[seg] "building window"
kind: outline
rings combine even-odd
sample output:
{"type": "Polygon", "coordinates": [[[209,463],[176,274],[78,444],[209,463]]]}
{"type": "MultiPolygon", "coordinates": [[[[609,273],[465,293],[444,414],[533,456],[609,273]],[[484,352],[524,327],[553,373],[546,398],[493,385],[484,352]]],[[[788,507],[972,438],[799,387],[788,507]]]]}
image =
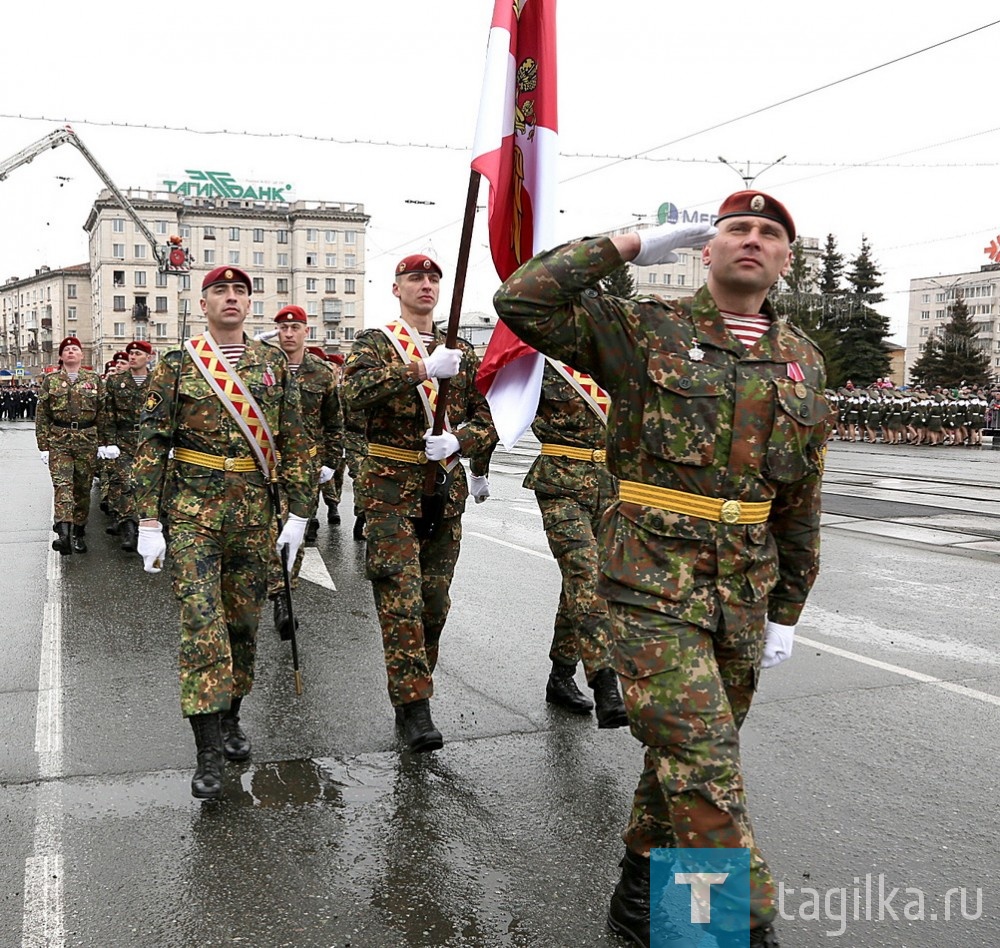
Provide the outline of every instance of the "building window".
{"type": "Polygon", "coordinates": [[[355,330],[351,327],[345,327],[344,332],[344,337],[345,341],[352,341],[354,338],[355,330]]]}
{"type": "Polygon", "coordinates": [[[118,287],[125,287],[125,271],[121,270],[115,270],[113,273],[113,286],[118,287]]]}
{"type": "Polygon", "coordinates": [[[338,331],[335,327],[331,329],[327,329],[325,335],[325,341],[328,343],[333,343],[337,341],[337,337],[338,331]]]}
{"type": "Polygon", "coordinates": [[[306,278],[306,292],[311,293],[317,292],[317,280],[314,278],[306,278]]]}
{"type": "Polygon", "coordinates": [[[289,265],[289,257],[288,253],[277,253],[277,266],[280,267],[287,268],[289,265]]]}
{"type": "Polygon", "coordinates": [[[329,253],[325,255],[326,267],[329,268],[337,268],[337,253],[329,253]]]}
{"type": "Polygon", "coordinates": [[[159,322],[155,324],[156,336],[159,339],[163,339],[167,338],[167,331],[168,327],[166,322],[159,322]]]}
{"type": "Polygon", "coordinates": [[[253,290],[254,293],[264,293],[264,280],[261,276],[252,278],[253,290]]]}
{"type": "Polygon", "coordinates": [[[253,228],[253,241],[259,243],[264,241],[264,228],[253,228]]]}
{"type": "Polygon", "coordinates": [[[134,285],[138,287],[139,286],[146,286],[146,275],[145,271],[134,271],[134,285]]]}
{"type": "Polygon", "coordinates": [[[925,337],[929,336],[930,332],[930,327],[926,326],[920,328],[920,336],[925,337]]]}
{"type": "Polygon", "coordinates": [[[191,229],[190,225],[182,224],[179,229],[179,236],[185,239],[189,239],[191,236],[191,229]]]}
{"type": "Polygon", "coordinates": [[[67,285],[67,299],[77,299],[77,284],[71,283],[67,285]]]}
{"type": "Polygon", "coordinates": [[[145,259],[147,255],[146,252],[148,247],[144,244],[135,244],[134,247],[134,257],[137,259],[145,259]]]}
{"type": "Polygon", "coordinates": [[[351,278],[345,278],[344,285],[344,292],[347,294],[352,294],[356,293],[356,283],[355,279],[351,278]]]}
{"type": "MultiPolygon", "coordinates": [[[[191,291],[191,278],[190,274],[181,274],[179,278],[180,282],[179,290],[183,291],[191,291]]],[[[185,306],[187,305],[188,301],[185,301],[185,306]]]]}
{"type": "Polygon", "coordinates": [[[114,243],[112,246],[112,257],[116,259],[125,259],[125,245],[121,243],[114,243]]]}
{"type": "Polygon", "coordinates": [[[156,312],[161,313],[167,312],[168,305],[167,296],[157,296],[155,299],[155,308],[156,312]]]}
{"type": "Polygon", "coordinates": [[[307,327],[307,337],[310,342],[314,342],[317,341],[317,328],[311,325],[307,327]]]}
{"type": "Polygon", "coordinates": [[[306,265],[313,267],[317,265],[318,254],[314,253],[306,253],[306,265]]]}
{"type": "Polygon", "coordinates": [[[276,292],[280,295],[288,295],[289,280],[286,278],[278,278],[276,281],[276,292]]]}
{"type": "Polygon", "coordinates": [[[77,320],[77,306],[69,306],[67,309],[67,321],[73,321],[77,320]]]}
{"type": "Polygon", "coordinates": [[[113,297],[113,310],[117,312],[121,312],[125,311],[125,295],[117,295],[113,297]]]}
{"type": "Polygon", "coordinates": [[[263,317],[265,314],[264,305],[264,301],[253,301],[252,308],[252,312],[253,316],[258,317],[263,317]]]}
{"type": "Polygon", "coordinates": [[[919,317],[923,320],[930,320],[930,310],[922,310],[919,317]]]}
{"type": "Polygon", "coordinates": [[[115,322],[113,326],[114,337],[125,337],[125,322],[115,322]]]}
{"type": "Polygon", "coordinates": [[[133,338],[139,340],[147,340],[147,326],[143,323],[139,323],[134,327],[133,334],[133,338]]]}
{"type": "Polygon", "coordinates": [[[337,239],[337,230],[326,230],[325,233],[325,243],[335,243],[337,239]]]}
{"type": "Polygon", "coordinates": [[[347,318],[354,318],[356,311],[356,304],[353,302],[345,302],[344,307],[344,316],[347,318]]]}
{"type": "Polygon", "coordinates": [[[344,242],[349,245],[352,245],[356,243],[356,232],[348,230],[344,234],[344,242]]]}
{"type": "Polygon", "coordinates": [[[235,266],[239,266],[240,262],[240,252],[237,250],[230,250],[228,254],[229,259],[228,261],[230,265],[235,266]]]}
{"type": "Polygon", "coordinates": [[[253,252],[252,258],[254,266],[261,267],[264,265],[264,252],[253,252]]]}
{"type": "Polygon", "coordinates": [[[277,242],[280,244],[288,244],[288,231],[280,228],[277,232],[277,242]]]}
{"type": "Polygon", "coordinates": [[[125,228],[124,225],[124,219],[116,218],[112,220],[112,233],[124,233],[125,228]]]}
{"type": "Polygon", "coordinates": [[[648,282],[651,284],[657,284],[657,273],[650,273],[648,277],[648,282]]]}
{"type": "Polygon", "coordinates": [[[685,286],[685,274],[677,274],[677,286],[685,286]]]}
{"type": "Polygon", "coordinates": [[[306,302],[306,311],[308,316],[313,317],[318,316],[318,302],[315,300],[311,300],[306,302]]]}
{"type": "Polygon", "coordinates": [[[203,238],[213,240],[215,239],[215,228],[212,226],[205,226],[203,229],[203,238]]]}
{"type": "Polygon", "coordinates": [[[229,227],[229,239],[235,241],[240,240],[240,227],[229,227]]]}
{"type": "Polygon", "coordinates": [[[945,316],[945,310],[941,309],[935,310],[935,318],[939,319],[943,319],[945,316]]]}
{"type": "Polygon", "coordinates": [[[215,260],[215,253],[214,249],[205,249],[203,252],[203,262],[206,264],[214,264],[215,260]]]}
{"type": "Polygon", "coordinates": [[[307,242],[314,243],[317,239],[317,230],[312,228],[306,228],[306,238],[307,242]]]}
{"type": "Polygon", "coordinates": [[[165,288],[169,285],[168,274],[163,272],[157,271],[155,277],[155,286],[158,288],[165,288]]]}
{"type": "Polygon", "coordinates": [[[357,265],[357,259],[355,254],[345,254],[345,268],[355,268],[357,265]]]}
{"type": "Polygon", "coordinates": [[[154,222],[155,233],[158,235],[166,235],[168,232],[168,221],[158,220],[154,222]]]}
{"type": "Polygon", "coordinates": [[[327,278],[325,281],[325,292],[329,294],[336,293],[336,278],[327,278]]]}

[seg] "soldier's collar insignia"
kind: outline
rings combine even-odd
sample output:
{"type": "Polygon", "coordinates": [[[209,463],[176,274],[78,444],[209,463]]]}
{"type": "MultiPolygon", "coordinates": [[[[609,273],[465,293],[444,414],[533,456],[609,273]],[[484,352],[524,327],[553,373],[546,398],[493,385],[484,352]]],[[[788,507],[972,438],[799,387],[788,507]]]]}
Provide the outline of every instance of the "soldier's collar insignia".
{"type": "Polygon", "coordinates": [[[150,392],[145,400],[143,408],[145,412],[152,412],[162,403],[163,398],[158,392],[150,392]]]}

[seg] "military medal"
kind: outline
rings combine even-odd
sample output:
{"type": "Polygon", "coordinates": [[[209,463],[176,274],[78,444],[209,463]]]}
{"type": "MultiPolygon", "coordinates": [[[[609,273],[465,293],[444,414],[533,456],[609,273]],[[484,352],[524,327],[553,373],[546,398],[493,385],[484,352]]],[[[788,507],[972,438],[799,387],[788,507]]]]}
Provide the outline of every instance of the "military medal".
{"type": "Polygon", "coordinates": [[[263,383],[268,387],[273,386],[276,382],[275,376],[272,372],[270,363],[268,363],[263,376],[263,383]]]}
{"type": "Polygon", "coordinates": [[[705,354],[696,341],[693,347],[688,350],[688,356],[692,361],[699,362],[703,360],[705,354]]]}
{"type": "Polygon", "coordinates": [[[794,389],[795,395],[799,398],[803,398],[806,396],[807,392],[806,386],[801,382],[797,382],[794,389]]]}

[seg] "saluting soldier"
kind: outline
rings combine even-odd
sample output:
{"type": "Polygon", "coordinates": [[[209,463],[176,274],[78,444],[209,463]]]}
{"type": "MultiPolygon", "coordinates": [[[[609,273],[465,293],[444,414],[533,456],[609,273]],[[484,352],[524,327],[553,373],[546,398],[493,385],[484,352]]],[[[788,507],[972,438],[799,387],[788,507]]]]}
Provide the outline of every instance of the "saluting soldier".
{"type": "MultiPolygon", "coordinates": [[[[278,330],[277,342],[287,359],[289,369],[296,380],[300,393],[302,417],[317,478],[305,536],[306,543],[316,537],[313,526],[319,527],[315,515],[319,500],[319,487],[333,477],[333,467],[338,453],[342,453],[343,427],[342,412],[334,374],[329,368],[321,349],[318,353],[306,348],[307,314],[301,306],[290,305],[279,310],[274,320],[278,330]]],[[[283,641],[292,638],[291,617],[289,613],[280,560],[275,553],[271,559],[269,597],[273,602],[274,625],[283,641]]],[[[291,588],[296,588],[305,548],[300,548],[294,560],[289,562],[291,588]]]]}
{"type": "Polygon", "coordinates": [[[180,603],[180,700],[182,714],[190,720],[197,747],[197,766],[191,782],[193,796],[208,800],[221,795],[223,758],[239,761],[249,756],[252,744],[240,725],[240,708],[253,685],[257,628],[268,585],[268,563],[275,540],[275,517],[268,482],[277,477],[290,511],[277,541],[292,562],[302,541],[315,489],[315,475],[301,413],[299,393],[283,353],[263,342],[251,340],[242,332],[252,293],[251,277],[236,267],[218,267],[203,278],[200,305],[209,325],[206,332],[160,359],[150,379],[141,422],[140,442],[134,466],[136,506],[140,519],[138,549],[147,572],[158,572],[167,550],[162,521],[168,525],[174,594],[180,603]]]}
{"type": "Polygon", "coordinates": [[[125,351],[128,362],[128,370],[114,374],[106,380],[107,405],[105,434],[101,438],[109,446],[105,450],[108,466],[109,487],[107,501],[108,513],[113,522],[108,532],[120,534],[122,551],[133,552],[137,551],[138,523],[131,483],[132,470],[138,445],[141,413],[148,389],[148,364],[153,351],[150,342],[143,340],[134,340],[126,346],[125,351]],[[118,449],[117,458],[113,449],[118,449]]]}
{"type": "MultiPolygon", "coordinates": [[[[646,746],[645,766],[635,794],[620,877],[609,909],[609,926],[641,946],[650,944],[649,852],[656,847],[749,850],[749,945],[776,947],[774,883],[751,829],[740,761],[738,732],[752,702],[760,669],[788,658],[798,617],[818,570],[821,471],[829,424],[823,356],[798,328],[775,316],[766,293],[790,265],[795,226],[783,204],[759,191],[741,191],[723,201],[714,229],[704,225],[657,228],[563,245],[533,258],[507,279],[495,296],[496,310],[518,336],[532,346],[591,375],[611,397],[607,436],[609,471],[619,479],[619,499],[602,521],[600,592],[610,603],[615,656],[633,734],[646,746]],[[628,261],[641,265],[676,261],[675,247],[701,246],[709,282],[692,298],[672,303],[657,297],[622,299],[602,296],[598,281],[628,261]]],[[[712,919],[747,930],[746,909],[713,892],[712,919]]]]}
{"type": "Polygon", "coordinates": [[[382,634],[390,700],[411,750],[423,752],[440,748],[444,740],[432,721],[429,705],[441,634],[450,608],[449,590],[460,548],[462,514],[469,491],[459,455],[472,456],[487,449],[497,439],[485,400],[474,385],[479,361],[471,345],[460,339],[455,349],[445,347],[443,333],[434,325],[433,314],[439,295],[442,270],[431,258],[419,254],[406,257],[397,266],[392,290],[400,305],[400,316],[382,328],[365,331],[356,338],[345,368],[344,392],[351,409],[365,414],[367,450],[353,487],[367,519],[366,574],[371,581],[382,634]],[[421,503],[428,460],[439,464],[438,482],[442,516],[434,531],[421,503]],[[438,389],[437,379],[450,378],[446,430],[436,437],[430,433],[438,389]]]}
{"type": "Polygon", "coordinates": [[[598,552],[596,538],[601,518],[617,497],[617,483],[606,466],[605,430],[609,405],[607,393],[588,375],[557,361],[547,359],[543,372],[541,396],[532,429],[541,444],[541,452],[532,465],[522,485],[535,492],[549,546],[561,570],[562,584],[549,655],[552,665],[546,688],[546,700],[576,713],[588,714],[595,704],[598,728],[617,728],[628,723],[610,653],[610,619],[606,602],[597,596],[598,552]],[[580,691],[573,676],[581,658],[594,703],[580,691]]]}
{"type": "Polygon", "coordinates": [[[94,371],[82,366],[83,351],[80,339],[68,335],[59,344],[60,370],[43,376],[36,414],[36,440],[43,462],[48,465],[54,491],[54,531],[57,536],[51,547],[61,554],[86,553],[85,528],[89,516],[92,483],[99,451],[105,452],[98,438],[105,398],[104,383],[94,371]]]}

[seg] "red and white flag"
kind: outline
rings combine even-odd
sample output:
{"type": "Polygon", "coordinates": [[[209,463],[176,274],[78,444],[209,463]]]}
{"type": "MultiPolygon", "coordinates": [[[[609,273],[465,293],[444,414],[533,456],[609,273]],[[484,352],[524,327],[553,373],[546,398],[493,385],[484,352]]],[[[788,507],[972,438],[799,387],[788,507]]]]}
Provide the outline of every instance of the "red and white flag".
{"type": "MultiPolygon", "coordinates": [[[[555,202],[555,167],[558,150],[557,121],[555,14],[556,0],[495,0],[472,164],[489,182],[489,228],[491,252],[500,279],[505,279],[537,252],[554,246],[555,202]]],[[[500,321],[488,345],[477,380],[477,387],[486,396],[500,440],[509,449],[519,440],[534,419],[540,393],[544,360],[538,352],[523,343],[500,321]]]]}

